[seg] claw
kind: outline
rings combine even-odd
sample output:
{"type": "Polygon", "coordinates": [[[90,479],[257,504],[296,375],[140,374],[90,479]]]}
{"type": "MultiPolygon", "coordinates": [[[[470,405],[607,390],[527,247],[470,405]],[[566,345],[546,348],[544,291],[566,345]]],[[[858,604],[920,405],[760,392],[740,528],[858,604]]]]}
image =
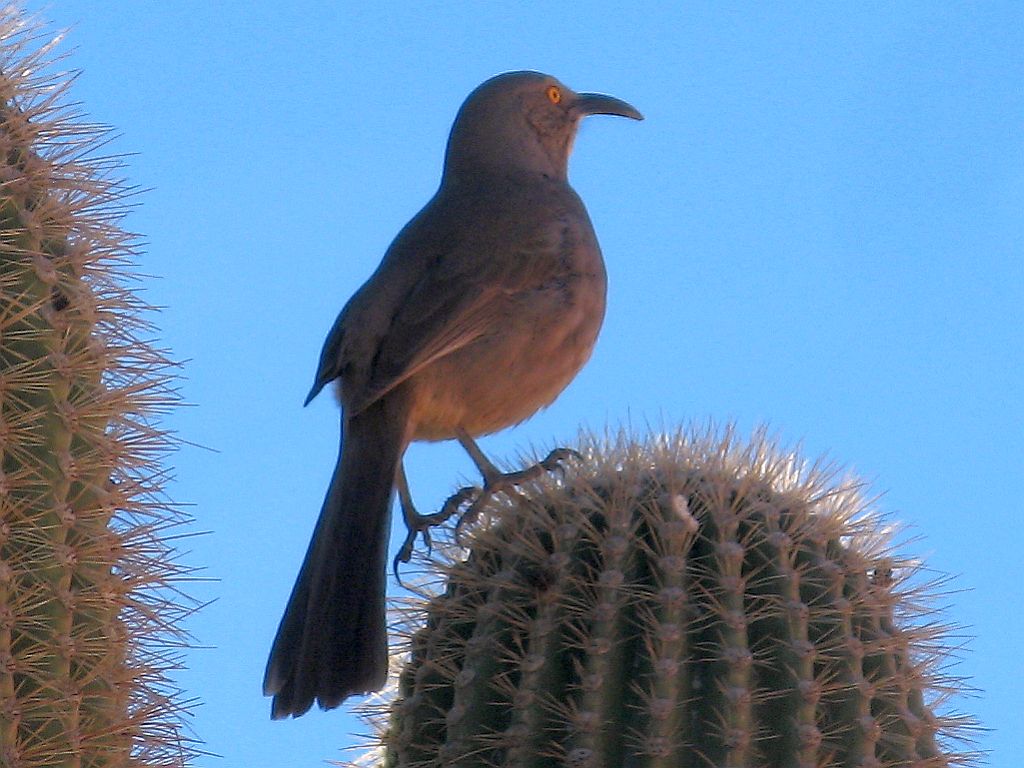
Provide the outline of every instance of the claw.
{"type": "Polygon", "coordinates": [[[471,524],[479,517],[480,510],[485,502],[489,499],[491,494],[485,490],[480,491],[475,500],[459,518],[455,525],[454,534],[456,543],[461,546],[461,534],[464,526],[471,524]]]}
{"type": "Polygon", "coordinates": [[[405,538],[401,547],[392,562],[392,570],[394,575],[400,586],[405,587],[399,573],[399,564],[410,562],[415,545],[416,537],[420,530],[415,527],[409,527],[405,538]]]}
{"type": "Polygon", "coordinates": [[[466,501],[480,492],[476,487],[468,486],[460,489],[447,500],[438,514],[442,522],[453,516],[466,501]]]}
{"type": "Polygon", "coordinates": [[[564,475],[566,462],[571,459],[579,462],[583,462],[583,456],[576,450],[569,448],[555,448],[538,464],[545,470],[549,472],[557,470],[564,475]]]}
{"type": "Polygon", "coordinates": [[[415,532],[410,531],[392,562],[392,571],[395,578],[398,583],[402,588],[407,588],[400,576],[399,567],[399,563],[408,563],[411,557],[415,540],[415,532]]]}
{"type": "Polygon", "coordinates": [[[428,555],[432,550],[432,539],[430,533],[430,528],[441,525],[457,513],[459,509],[466,500],[478,492],[476,488],[470,487],[464,487],[447,499],[439,512],[427,515],[421,515],[415,512],[408,500],[403,503],[403,514],[407,529],[407,535],[393,561],[392,567],[396,580],[404,587],[398,572],[399,564],[406,564],[410,562],[414,550],[417,536],[421,536],[426,547],[428,555]]]}

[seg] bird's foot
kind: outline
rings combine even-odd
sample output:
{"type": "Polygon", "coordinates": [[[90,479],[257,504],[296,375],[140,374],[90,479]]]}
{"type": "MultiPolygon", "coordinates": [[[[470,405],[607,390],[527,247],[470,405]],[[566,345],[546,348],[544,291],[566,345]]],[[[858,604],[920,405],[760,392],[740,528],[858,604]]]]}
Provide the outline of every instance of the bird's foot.
{"type": "Polygon", "coordinates": [[[564,463],[571,459],[582,460],[581,455],[575,450],[564,448],[554,449],[540,462],[521,470],[510,472],[500,472],[472,442],[472,448],[465,446],[483,475],[483,487],[470,486],[464,487],[448,498],[438,512],[425,515],[418,513],[413,504],[403,470],[399,472],[397,484],[400,504],[407,529],[407,535],[394,559],[392,565],[397,580],[402,583],[398,573],[399,564],[410,562],[417,538],[421,536],[429,554],[432,546],[430,529],[444,523],[455,515],[459,515],[455,528],[456,543],[460,541],[460,534],[464,527],[476,521],[484,507],[496,494],[515,492],[517,487],[538,477],[545,473],[563,469],[564,463]],[[468,503],[464,512],[459,512],[468,503]]]}
{"type": "Polygon", "coordinates": [[[477,462],[484,479],[483,487],[478,489],[473,487],[463,488],[446,503],[445,507],[459,496],[459,506],[472,495],[476,496],[466,510],[459,518],[455,527],[456,541],[464,527],[475,522],[486,503],[498,493],[515,492],[518,486],[530,481],[546,473],[557,470],[564,471],[564,463],[570,459],[582,460],[582,456],[575,450],[566,448],[558,448],[553,450],[542,460],[531,466],[521,470],[510,472],[501,472],[489,462],[477,462]]]}
{"type": "Polygon", "coordinates": [[[406,563],[410,562],[415,546],[417,536],[421,536],[429,554],[432,548],[430,529],[445,522],[457,513],[459,509],[477,489],[473,488],[463,488],[449,498],[438,512],[425,515],[419,514],[412,505],[411,499],[402,494],[400,489],[400,499],[403,516],[407,529],[407,535],[393,562],[393,570],[398,580],[398,567],[400,563],[406,563]]]}

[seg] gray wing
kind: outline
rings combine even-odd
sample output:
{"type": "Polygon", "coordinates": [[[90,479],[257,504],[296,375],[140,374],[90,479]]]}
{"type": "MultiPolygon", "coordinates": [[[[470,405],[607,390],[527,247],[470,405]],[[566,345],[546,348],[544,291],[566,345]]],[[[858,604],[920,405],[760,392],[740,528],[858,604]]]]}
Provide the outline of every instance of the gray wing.
{"type": "Polygon", "coordinates": [[[325,385],[342,374],[342,360],[341,351],[345,334],[344,321],[345,312],[341,312],[335,321],[326,339],[322,349],[314,383],[303,404],[306,407],[319,393],[325,385]]]}
{"type": "Polygon", "coordinates": [[[540,227],[531,227],[528,239],[514,234],[468,237],[445,252],[437,254],[422,269],[415,282],[394,311],[386,333],[382,336],[362,393],[349,401],[354,413],[362,409],[431,363],[462,348],[490,332],[507,316],[513,304],[528,292],[541,289],[567,276],[576,234],[566,218],[557,218],[540,227]]]}

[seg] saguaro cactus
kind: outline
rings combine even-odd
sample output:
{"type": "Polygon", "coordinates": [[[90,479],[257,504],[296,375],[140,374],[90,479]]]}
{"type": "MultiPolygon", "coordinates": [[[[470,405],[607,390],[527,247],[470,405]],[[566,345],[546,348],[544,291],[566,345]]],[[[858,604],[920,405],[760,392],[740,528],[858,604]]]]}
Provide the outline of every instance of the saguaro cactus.
{"type": "Polygon", "coordinates": [[[887,535],[852,482],[832,482],[827,471],[803,468],[796,457],[775,450],[760,435],[747,447],[731,437],[678,435],[649,441],[589,442],[580,449],[584,460],[563,479],[543,478],[514,496],[495,499],[492,520],[468,536],[469,558],[450,558],[443,567],[444,591],[426,601],[426,625],[410,623],[409,653],[388,718],[380,727],[380,761],[386,766],[449,766],[698,767],[944,766],[971,761],[955,744],[968,719],[941,713],[944,693],[957,682],[944,675],[940,629],[922,620],[914,564],[894,555],[887,535]]]}
{"type": "Polygon", "coordinates": [[[86,123],[64,100],[69,77],[53,73],[52,46],[44,41],[40,26],[9,5],[0,11],[0,463],[0,766],[7,768],[184,765],[191,752],[191,740],[183,735],[180,718],[182,702],[167,676],[184,636],[174,627],[191,604],[169,586],[182,572],[165,531],[184,519],[161,495],[162,461],[171,441],[153,422],[153,417],[174,402],[172,366],[163,353],[143,339],[150,333],[143,302],[126,287],[135,238],[118,228],[129,190],[109,175],[118,164],[94,154],[107,130],[86,123]]]}

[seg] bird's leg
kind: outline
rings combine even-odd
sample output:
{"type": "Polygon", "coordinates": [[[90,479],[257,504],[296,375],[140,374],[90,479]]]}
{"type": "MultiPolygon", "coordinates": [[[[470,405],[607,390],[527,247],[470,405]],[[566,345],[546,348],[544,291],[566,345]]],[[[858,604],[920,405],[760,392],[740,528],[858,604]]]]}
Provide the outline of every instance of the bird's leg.
{"type": "MultiPolygon", "coordinates": [[[[465,524],[473,522],[488,499],[496,493],[508,491],[545,473],[561,468],[562,463],[570,458],[581,459],[580,454],[575,450],[564,448],[553,449],[543,460],[525,469],[512,472],[502,472],[486,457],[473,438],[464,429],[460,428],[456,431],[456,437],[476,465],[483,478],[483,488],[466,511],[460,518],[456,526],[456,532],[465,524]]],[[[461,495],[460,504],[467,498],[466,494],[474,489],[463,488],[445,504],[444,511],[452,501],[461,495]]]]}
{"type": "Polygon", "coordinates": [[[469,497],[473,489],[463,489],[448,499],[439,512],[427,515],[420,514],[415,508],[404,469],[404,463],[400,461],[396,475],[396,486],[404,521],[407,528],[407,535],[393,562],[393,571],[398,579],[398,563],[408,563],[412,555],[417,535],[421,534],[429,554],[432,545],[429,529],[446,521],[456,513],[459,508],[469,497]]]}
{"type": "Polygon", "coordinates": [[[512,472],[503,473],[489,460],[470,435],[460,428],[455,435],[476,465],[484,480],[484,491],[488,493],[497,493],[529,481],[545,473],[561,468],[561,463],[571,458],[582,460],[582,456],[574,449],[560,448],[554,449],[543,460],[525,469],[512,472]]]}

